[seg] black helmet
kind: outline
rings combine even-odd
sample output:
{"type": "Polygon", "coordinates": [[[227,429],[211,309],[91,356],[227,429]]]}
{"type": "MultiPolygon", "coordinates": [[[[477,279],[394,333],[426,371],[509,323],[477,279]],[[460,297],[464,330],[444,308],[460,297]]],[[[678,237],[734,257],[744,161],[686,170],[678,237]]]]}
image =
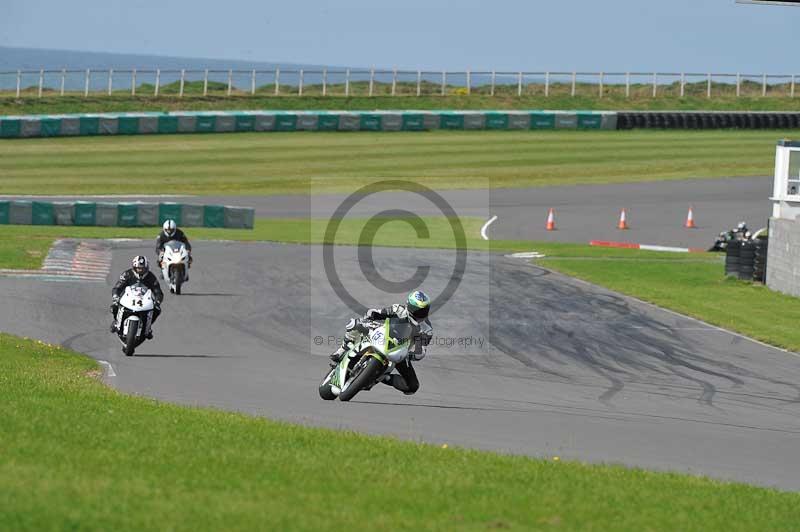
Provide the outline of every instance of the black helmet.
{"type": "Polygon", "coordinates": [[[132,268],[135,275],[137,279],[142,279],[146,274],[149,270],[149,266],[148,259],[144,256],[139,255],[132,259],[132,268]]]}
{"type": "Polygon", "coordinates": [[[413,321],[421,321],[427,318],[429,313],[431,300],[428,295],[421,291],[415,291],[408,294],[406,307],[409,314],[413,321]]]}

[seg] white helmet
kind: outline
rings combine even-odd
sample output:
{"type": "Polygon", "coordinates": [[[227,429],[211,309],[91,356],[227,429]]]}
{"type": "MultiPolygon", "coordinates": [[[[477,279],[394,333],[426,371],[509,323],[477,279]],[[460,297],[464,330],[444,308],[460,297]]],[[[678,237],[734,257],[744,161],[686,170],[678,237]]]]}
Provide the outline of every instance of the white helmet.
{"type": "Polygon", "coordinates": [[[172,237],[175,233],[177,229],[177,226],[174,220],[168,218],[163,224],[162,228],[164,232],[168,237],[172,237]]]}
{"type": "Polygon", "coordinates": [[[134,275],[137,279],[141,279],[145,276],[149,269],[149,264],[147,258],[144,256],[140,255],[136,256],[132,259],[132,267],[134,275]]]}

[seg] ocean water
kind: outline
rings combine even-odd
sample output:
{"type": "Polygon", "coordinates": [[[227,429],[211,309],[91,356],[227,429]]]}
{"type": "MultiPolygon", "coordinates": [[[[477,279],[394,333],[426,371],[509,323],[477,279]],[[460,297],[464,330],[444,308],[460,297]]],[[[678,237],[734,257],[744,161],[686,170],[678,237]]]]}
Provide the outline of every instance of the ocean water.
{"type": "MultiPolygon", "coordinates": [[[[159,81],[162,86],[179,80],[181,68],[187,70],[186,80],[203,80],[205,69],[210,69],[209,80],[227,83],[229,70],[233,70],[232,84],[236,89],[245,90],[251,88],[253,68],[257,70],[256,85],[260,86],[274,82],[274,70],[281,69],[280,84],[297,85],[299,81],[299,70],[304,69],[304,83],[320,83],[325,65],[265,62],[144,55],[5,47],[0,47],[0,90],[12,90],[16,88],[17,69],[22,70],[21,88],[38,87],[40,69],[45,69],[44,87],[60,91],[62,68],[67,70],[64,80],[65,91],[83,91],[86,80],[86,69],[90,70],[90,92],[101,92],[108,89],[108,70],[113,68],[112,87],[115,91],[130,87],[132,83],[132,70],[137,69],[136,85],[155,83],[155,69],[162,69],[159,81]]],[[[333,70],[344,70],[345,67],[329,66],[333,70]]],[[[331,83],[338,82],[332,78],[331,83]]]]}
{"type": "MultiPolygon", "coordinates": [[[[180,69],[186,70],[185,78],[187,82],[203,80],[207,68],[209,81],[227,84],[229,76],[233,88],[240,91],[250,91],[254,82],[252,72],[256,69],[255,86],[259,88],[275,86],[276,69],[280,69],[279,82],[282,93],[297,92],[301,76],[304,85],[321,85],[325,76],[328,85],[345,85],[345,66],[192,58],[146,55],[4,47],[0,46],[0,91],[15,91],[17,82],[17,70],[23,71],[20,81],[20,89],[31,91],[38,87],[41,69],[45,71],[42,77],[44,90],[60,91],[62,83],[66,92],[80,92],[85,91],[88,71],[88,86],[90,93],[106,93],[110,84],[113,91],[130,90],[134,84],[139,94],[143,90],[151,90],[156,81],[156,69],[161,70],[158,80],[160,87],[180,80],[180,69]],[[140,87],[147,83],[147,89],[140,87]]],[[[376,83],[391,84],[394,79],[399,83],[416,84],[418,72],[410,71],[394,74],[390,68],[377,68],[374,77],[376,83]]],[[[422,72],[419,78],[430,86],[427,92],[437,91],[443,80],[442,72],[422,72]]],[[[448,86],[465,87],[468,76],[463,72],[447,72],[444,80],[448,86]]],[[[351,70],[350,83],[367,83],[370,78],[369,68],[354,66],[351,70]]],[[[496,85],[517,85],[517,76],[513,73],[496,75],[496,85]]],[[[473,87],[490,83],[490,75],[473,73],[470,80],[473,87]]],[[[528,76],[525,82],[538,81],[540,76],[528,76]]]]}

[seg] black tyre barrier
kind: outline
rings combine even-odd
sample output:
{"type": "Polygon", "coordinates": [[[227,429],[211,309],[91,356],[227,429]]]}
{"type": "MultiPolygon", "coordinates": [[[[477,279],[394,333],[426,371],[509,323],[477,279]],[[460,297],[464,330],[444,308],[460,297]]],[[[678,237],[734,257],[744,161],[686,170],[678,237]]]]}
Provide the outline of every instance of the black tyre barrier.
{"type": "Polygon", "coordinates": [[[726,248],[725,269],[725,276],[738,276],[739,270],[739,266],[741,242],[737,241],[731,241],[726,248]]]}
{"type": "Polygon", "coordinates": [[[711,112],[671,112],[667,113],[657,112],[619,112],[617,116],[617,129],[645,128],[652,129],[725,129],[729,128],[750,129],[800,129],[800,113],[771,113],[711,112]]]}
{"type": "Polygon", "coordinates": [[[755,241],[755,250],[754,271],[753,280],[764,284],[766,275],[767,250],[768,246],[768,239],[759,239],[755,241]]]}
{"type": "Polygon", "coordinates": [[[744,242],[741,246],[740,252],[738,278],[742,280],[752,281],[754,279],[755,261],[755,244],[752,242],[744,242]]]}
{"type": "Polygon", "coordinates": [[[618,115],[618,129],[633,129],[634,125],[632,121],[631,113],[622,113],[618,115]]]}

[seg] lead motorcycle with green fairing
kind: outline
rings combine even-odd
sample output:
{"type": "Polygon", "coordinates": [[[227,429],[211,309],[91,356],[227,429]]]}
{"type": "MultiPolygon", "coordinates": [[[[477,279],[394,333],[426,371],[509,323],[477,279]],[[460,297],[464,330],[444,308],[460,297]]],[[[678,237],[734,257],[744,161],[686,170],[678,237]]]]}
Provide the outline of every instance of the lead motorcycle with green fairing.
{"type": "Polygon", "coordinates": [[[376,320],[366,324],[368,329],[361,337],[342,357],[341,361],[329,371],[319,386],[320,397],[325,400],[350,401],[358,392],[368,390],[381,381],[385,375],[391,374],[396,365],[407,359],[412,341],[412,326],[406,321],[395,318],[387,318],[383,320],[376,320]]]}

